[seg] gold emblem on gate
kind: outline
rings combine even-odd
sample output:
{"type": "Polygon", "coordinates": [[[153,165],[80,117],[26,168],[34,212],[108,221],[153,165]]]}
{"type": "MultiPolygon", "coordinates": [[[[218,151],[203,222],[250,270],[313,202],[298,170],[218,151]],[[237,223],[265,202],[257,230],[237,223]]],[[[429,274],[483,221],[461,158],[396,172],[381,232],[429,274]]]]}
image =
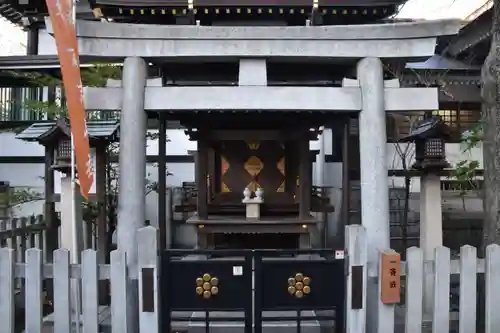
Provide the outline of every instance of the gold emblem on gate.
{"type": "Polygon", "coordinates": [[[206,299],[208,299],[213,296],[217,295],[219,291],[219,282],[218,277],[212,276],[208,273],[206,273],[196,279],[196,288],[195,290],[197,295],[206,299]]]}
{"type": "Polygon", "coordinates": [[[294,277],[292,277],[288,278],[288,293],[293,296],[297,298],[301,298],[310,293],[311,291],[311,278],[299,272],[300,273],[296,273],[294,277]]]}

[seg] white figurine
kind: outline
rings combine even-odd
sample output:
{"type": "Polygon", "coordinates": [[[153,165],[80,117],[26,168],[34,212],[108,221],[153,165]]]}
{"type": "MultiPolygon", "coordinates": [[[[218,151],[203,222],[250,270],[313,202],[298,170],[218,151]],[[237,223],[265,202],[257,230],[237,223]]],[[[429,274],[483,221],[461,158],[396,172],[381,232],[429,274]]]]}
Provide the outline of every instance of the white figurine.
{"type": "Polygon", "coordinates": [[[264,192],[262,188],[259,187],[255,192],[256,198],[260,201],[262,201],[264,192]]]}
{"type": "Polygon", "coordinates": [[[251,192],[249,189],[249,188],[246,187],[243,192],[244,198],[244,200],[250,200],[251,192]]]}

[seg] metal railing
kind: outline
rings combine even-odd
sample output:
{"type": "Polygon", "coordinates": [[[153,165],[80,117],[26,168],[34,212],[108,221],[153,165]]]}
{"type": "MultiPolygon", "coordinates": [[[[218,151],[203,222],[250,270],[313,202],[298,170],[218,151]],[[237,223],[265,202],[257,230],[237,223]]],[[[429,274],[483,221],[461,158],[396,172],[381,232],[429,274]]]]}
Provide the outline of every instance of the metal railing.
{"type": "MultiPolygon", "coordinates": [[[[0,122],[33,122],[58,119],[65,115],[66,111],[66,103],[62,89],[57,87],[0,87],[0,122]]],[[[119,111],[104,111],[94,110],[87,112],[87,119],[93,121],[106,120],[114,120],[119,119],[120,115],[119,111]]]]}
{"type": "Polygon", "coordinates": [[[43,102],[43,87],[0,87],[0,121],[4,122],[9,121],[37,121],[46,120],[46,112],[44,112],[39,108],[34,106],[34,103],[38,101],[43,102]]]}

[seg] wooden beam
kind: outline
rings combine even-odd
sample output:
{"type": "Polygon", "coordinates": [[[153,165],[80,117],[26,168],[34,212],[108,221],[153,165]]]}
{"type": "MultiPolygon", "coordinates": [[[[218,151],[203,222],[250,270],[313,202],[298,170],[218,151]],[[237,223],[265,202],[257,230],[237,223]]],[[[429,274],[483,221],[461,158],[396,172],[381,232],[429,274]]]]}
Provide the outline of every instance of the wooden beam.
{"type": "MultiPolygon", "coordinates": [[[[300,132],[283,130],[214,130],[205,135],[208,140],[221,141],[242,140],[249,141],[276,141],[295,140],[299,139],[301,135],[300,132]]],[[[318,131],[309,132],[309,140],[317,140],[318,136],[318,131]]],[[[191,138],[196,139],[198,138],[197,132],[191,132],[191,138]]]]}
{"type": "MultiPolygon", "coordinates": [[[[108,246],[108,241],[107,232],[108,228],[107,218],[106,195],[106,183],[107,178],[106,175],[107,143],[104,142],[96,146],[96,195],[98,212],[96,229],[97,239],[98,260],[100,264],[110,263],[107,260],[109,251],[108,246]]],[[[99,281],[99,305],[110,305],[109,288],[109,284],[104,281],[99,281]]],[[[92,224],[88,224],[90,227],[90,233],[87,237],[93,237],[92,224]]],[[[90,239],[90,243],[88,245],[92,244],[90,239]]]]}
{"type": "Polygon", "coordinates": [[[309,157],[309,141],[307,138],[307,133],[303,133],[303,139],[297,141],[299,152],[300,159],[299,166],[299,218],[307,218],[310,214],[311,205],[310,198],[311,196],[312,178],[311,170],[312,164],[309,157]]]}
{"type": "Polygon", "coordinates": [[[166,132],[167,128],[167,122],[164,114],[160,113],[159,116],[159,130],[158,153],[158,213],[159,243],[160,250],[166,249],[167,241],[167,237],[172,236],[166,234],[167,230],[166,203],[166,171],[167,173],[166,164],[166,146],[167,136],[166,132]]]}
{"type": "Polygon", "coordinates": [[[198,149],[196,169],[196,177],[198,193],[197,196],[197,213],[199,218],[208,218],[208,203],[207,182],[208,160],[208,148],[206,140],[202,139],[198,141],[198,149]]]}

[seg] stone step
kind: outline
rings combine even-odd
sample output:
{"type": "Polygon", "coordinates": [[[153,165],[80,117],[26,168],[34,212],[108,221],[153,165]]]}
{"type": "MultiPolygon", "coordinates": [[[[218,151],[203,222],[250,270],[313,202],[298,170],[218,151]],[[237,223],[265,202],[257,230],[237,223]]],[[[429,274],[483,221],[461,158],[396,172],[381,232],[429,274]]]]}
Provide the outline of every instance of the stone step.
{"type": "MultiPolygon", "coordinates": [[[[244,318],[243,312],[209,312],[209,318],[235,318],[235,320],[219,321],[213,321],[209,323],[209,333],[245,333],[243,318],[244,318]]],[[[288,333],[297,332],[296,312],[292,311],[263,311],[263,319],[267,317],[290,318],[290,320],[276,321],[263,321],[262,326],[263,333],[288,333]]],[[[204,312],[183,313],[174,312],[172,320],[172,332],[199,333],[206,333],[205,321],[175,321],[176,316],[186,318],[195,318],[203,320],[206,317],[204,312]]],[[[327,321],[309,320],[300,322],[301,332],[306,333],[319,333],[323,330],[332,330],[334,326],[333,320],[327,321]]],[[[315,315],[314,311],[301,311],[301,316],[311,317],[315,315]]]]}

